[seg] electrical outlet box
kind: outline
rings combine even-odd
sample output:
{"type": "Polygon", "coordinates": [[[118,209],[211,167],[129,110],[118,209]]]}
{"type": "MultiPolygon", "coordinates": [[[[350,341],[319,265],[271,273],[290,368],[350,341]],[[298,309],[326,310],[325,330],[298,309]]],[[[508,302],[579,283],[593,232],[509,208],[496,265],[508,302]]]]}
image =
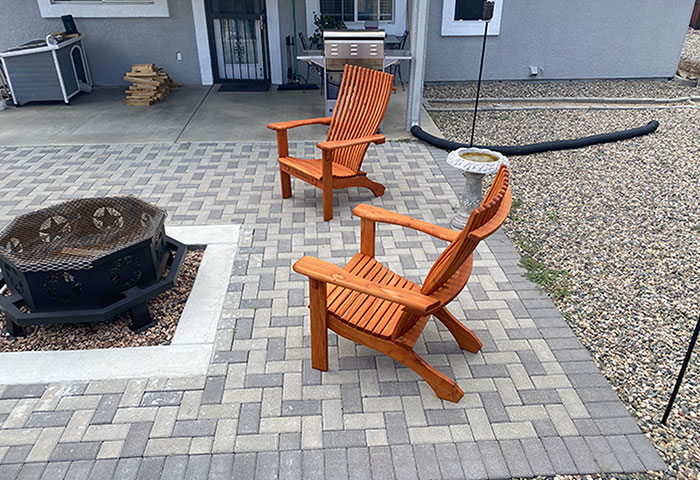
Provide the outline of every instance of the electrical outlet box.
{"type": "Polygon", "coordinates": [[[176,57],[177,61],[182,61],[183,59],[182,53],[180,52],[176,52],[176,57]]]}
{"type": "Polygon", "coordinates": [[[537,76],[539,73],[539,68],[536,66],[530,66],[529,68],[530,76],[537,76]]]}

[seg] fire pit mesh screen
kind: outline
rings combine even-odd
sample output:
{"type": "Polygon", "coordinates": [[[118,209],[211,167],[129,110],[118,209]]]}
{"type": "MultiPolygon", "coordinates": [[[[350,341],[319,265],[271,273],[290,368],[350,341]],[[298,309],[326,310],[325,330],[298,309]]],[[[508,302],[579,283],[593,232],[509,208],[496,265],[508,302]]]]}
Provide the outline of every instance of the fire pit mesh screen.
{"type": "Polygon", "coordinates": [[[74,270],[91,269],[94,260],[154,236],[165,220],[166,212],[134,197],[104,197],[73,200],[17,217],[0,234],[0,256],[12,261],[19,272],[38,272],[57,269],[74,270]]]}

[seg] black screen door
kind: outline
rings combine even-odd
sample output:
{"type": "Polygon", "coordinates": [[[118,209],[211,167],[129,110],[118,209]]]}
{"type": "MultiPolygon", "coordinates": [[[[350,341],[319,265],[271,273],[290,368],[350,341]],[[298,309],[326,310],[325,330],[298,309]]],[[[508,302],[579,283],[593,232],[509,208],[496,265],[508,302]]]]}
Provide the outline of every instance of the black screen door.
{"type": "Polygon", "coordinates": [[[210,44],[215,82],[256,81],[265,82],[269,81],[269,63],[264,0],[207,0],[210,44]]]}

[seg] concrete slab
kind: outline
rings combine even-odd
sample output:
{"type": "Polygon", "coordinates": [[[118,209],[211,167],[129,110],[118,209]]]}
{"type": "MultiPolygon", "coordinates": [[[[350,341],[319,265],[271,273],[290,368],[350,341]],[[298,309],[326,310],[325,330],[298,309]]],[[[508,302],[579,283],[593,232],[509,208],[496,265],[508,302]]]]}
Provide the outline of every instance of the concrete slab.
{"type": "Polygon", "coordinates": [[[69,105],[57,102],[31,103],[18,108],[10,107],[0,113],[0,145],[44,145],[118,143],[175,142],[211,87],[191,86],[174,92],[164,101],[148,107],[136,107],[124,105],[124,87],[98,88],[91,93],[77,95],[69,105]]]}
{"type": "MultiPolygon", "coordinates": [[[[274,88],[266,92],[219,92],[216,87],[207,97],[182,135],[179,141],[275,141],[275,133],[266,128],[267,123],[325,116],[323,97],[318,90],[300,91],[279,91],[274,88]]],[[[396,140],[411,137],[405,129],[405,119],[407,92],[399,87],[390,100],[382,130],[388,139],[396,140]]],[[[293,141],[319,141],[325,137],[327,129],[322,126],[309,126],[291,130],[288,137],[293,141]]]]}
{"type": "MultiPolygon", "coordinates": [[[[0,114],[0,145],[54,145],[77,144],[161,143],[216,141],[221,142],[243,141],[248,142],[275,141],[275,134],[266,128],[267,123],[324,116],[323,98],[318,90],[300,91],[278,91],[274,88],[267,92],[218,92],[218,86],[209,87],[187,86],[171,94],[163,101],[148,107],[131,107],[124,104],[124,87],[96,88],[92,93],[77,95],[68,106],[59,102],[28,104],[19,108],[9,107],[0,114]]],[[[383,132],[389,140],[410,138],[410,133],[405,130],[405,118],[407,91],[400,88],[392,95],[383,126],[383,132]]],[[[326,135],[326,126],[309,126],[290,131],[290,141],[322,141],[326,135]]],[[[424,123],[432,124],[429,115],[423,114],[424,123]]]]}

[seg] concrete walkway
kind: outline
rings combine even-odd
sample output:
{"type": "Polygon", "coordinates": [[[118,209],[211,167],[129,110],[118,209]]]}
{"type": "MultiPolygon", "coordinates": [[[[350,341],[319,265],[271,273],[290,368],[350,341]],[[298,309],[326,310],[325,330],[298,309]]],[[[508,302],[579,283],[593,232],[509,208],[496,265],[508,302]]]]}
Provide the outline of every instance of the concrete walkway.
{"type": "MultiPolygon", "coordinates": [[[[325,116],[323,99],[318,90],[280,92],[275,89],[265,92],[219,92],[216,84],[212,87],[189,86],[171,94],[162,102],[146,107],[133,107],[124,105],[124,88],[97,88],[90,94],[79,94],[67,105],[59,102],[28,104],[19,108],[11,107],[0,113],[0,145],[39,145],[145,143],[165,143],[207,141],[270,142],[275,140],[275,134],[265,126],[272,122],[325,116]]],[[[383,126],[383,133],[390,139],[404,139],[412,136],[405,129],[405,116],[407,92],[399,88],[391,98],[383,126]]],[[[319,141],[325,139],[326,129],[321,126],[310,126],[290,131],[290,139],[319,141]]],[[[437,131],[428,115],[424,113],[425,129],[437,131]]]]}
{"type": "MultiPolygon", "coordinates": [[[[206,376],[0,386],[0,478],[116,478],[307,478],[477,478],[501,478],[570,473],[627,472],[664,469],[664,464],[550,300],[520,274],[519,255],[500,231],[479,247],[469,285],[449,309],[481,338],[485,346],[478,355],[462,352],[446,330],[431,320],[415,348],[426,360],[457,381],[466,394],[458,405],[441,401],[413,372],[385,357],[330,334],[330,371],[322,373],[310,367],[307,281],[291,271],[291,263],[307,253],[343,265],[359,248],[359,222],[349,211],[360,202],[371,203],[447,226],[457,199],[440,166],[444,156],[414,142],[392,142],[370,150],[363,168],[388,189],[381,199],[356,188],[335,193],[335,220],[323,223],[320,191],[295,180],[293,198],[283,201],[279,193],[274,143],[200,143],[47,147],[0,147],[0,222],[43,205],[81,196],[132,194],[167,208],[172,222],[182,224],[244,224],[215,341],[215,351],[206,376]]],[[[420,281],[445,244],[395,226],[378,227],[377,255],[387,266],[420,281]]],[[[301,154],[313,153],[314,143],[294,143],[291,151],[301,154]]]]}

